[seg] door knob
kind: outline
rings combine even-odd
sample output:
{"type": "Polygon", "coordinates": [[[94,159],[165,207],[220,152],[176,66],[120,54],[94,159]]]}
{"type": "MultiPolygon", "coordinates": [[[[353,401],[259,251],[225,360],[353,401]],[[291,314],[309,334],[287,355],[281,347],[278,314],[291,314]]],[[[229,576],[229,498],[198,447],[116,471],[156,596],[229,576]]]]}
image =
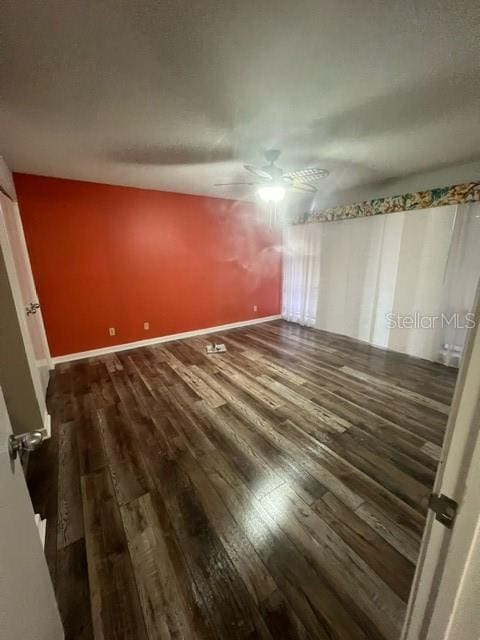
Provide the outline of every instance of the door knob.
{"type": "Polygon", "coordinates": [[[43,441],[45,435],[40,431],[33,431],[15,435],[10,435],[8,442],[10,459],[15,460],[17,455],[27,451],[33,451],[39,447],[43,441]]]}

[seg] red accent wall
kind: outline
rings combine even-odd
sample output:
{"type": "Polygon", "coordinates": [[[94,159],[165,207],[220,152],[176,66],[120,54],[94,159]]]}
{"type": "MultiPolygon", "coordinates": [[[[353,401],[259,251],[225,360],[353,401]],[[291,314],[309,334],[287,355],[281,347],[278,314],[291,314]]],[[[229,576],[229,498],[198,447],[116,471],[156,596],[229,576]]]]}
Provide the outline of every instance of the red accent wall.
{"type": "Polygon", "coordinates": [[[14,179],[36,286],[41,304],[51,353],[55,356],[276,314],[280,312],[281,260],[279,234],[268,229],[261,212],[252,204],[220,199],[20,174],[15,174],[14,179]],[[117,335],[110,337],[108,333],[109,327],[115,327],[117,335]],[[148,332],[143,329],[144,322],[151,323],[148,332]]]}

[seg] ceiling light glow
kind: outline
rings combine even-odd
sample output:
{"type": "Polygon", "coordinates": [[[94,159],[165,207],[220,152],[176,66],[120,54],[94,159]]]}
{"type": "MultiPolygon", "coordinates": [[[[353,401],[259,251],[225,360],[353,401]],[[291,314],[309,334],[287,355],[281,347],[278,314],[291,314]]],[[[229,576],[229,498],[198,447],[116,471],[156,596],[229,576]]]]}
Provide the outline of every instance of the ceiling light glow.
{"type": "Polygon", "coordinates": [[[270,202],[277,203],[283,200],[286,192],[285,188],[279,185],[266,185],[258,188],[258,194],[261,199],[265,202],[270,202]]]}

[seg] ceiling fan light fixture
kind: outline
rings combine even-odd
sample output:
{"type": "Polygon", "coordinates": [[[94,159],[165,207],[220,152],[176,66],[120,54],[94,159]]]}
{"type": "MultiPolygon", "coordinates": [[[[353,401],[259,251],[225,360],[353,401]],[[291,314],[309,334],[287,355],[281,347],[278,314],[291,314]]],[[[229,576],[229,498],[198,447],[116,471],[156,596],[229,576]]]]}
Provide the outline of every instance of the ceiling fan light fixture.
{"type": "Polygon", "coordinates": [[[267,202],[278,203],[282,201],[286,194],[286,190],[283,186],[279,185],[264,185],[259,187],[257,192],[261,200],[267,202]]]}

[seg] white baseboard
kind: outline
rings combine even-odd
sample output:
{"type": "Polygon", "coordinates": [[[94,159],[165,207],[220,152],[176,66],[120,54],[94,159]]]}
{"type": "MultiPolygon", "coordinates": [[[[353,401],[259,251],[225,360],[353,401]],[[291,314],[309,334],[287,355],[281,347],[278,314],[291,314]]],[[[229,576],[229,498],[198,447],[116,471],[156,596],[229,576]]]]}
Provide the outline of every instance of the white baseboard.
{"type": "Polygon", "coordinates": [[[281,315],[275,315],[259,318],[211,327],[175,334],[146,339],[134,342],[126,343],[80,352],[55,357],[51,358],[54,365],[61,363],[92,357],[100,356],[131,349],[139,347],[149,346],[166,342],[194,337],[211,333],[228,330],[271,321],[281,319],[281,315]]]}
{"type": "Polygon", "coordinates": [[[52,360],[52,358],[48,355],[47,357],[39,360],[36,360],[36,364],[37,368],[41,368],[48,367],[49,370],[53,370],[54,366],[52,360]]]}

